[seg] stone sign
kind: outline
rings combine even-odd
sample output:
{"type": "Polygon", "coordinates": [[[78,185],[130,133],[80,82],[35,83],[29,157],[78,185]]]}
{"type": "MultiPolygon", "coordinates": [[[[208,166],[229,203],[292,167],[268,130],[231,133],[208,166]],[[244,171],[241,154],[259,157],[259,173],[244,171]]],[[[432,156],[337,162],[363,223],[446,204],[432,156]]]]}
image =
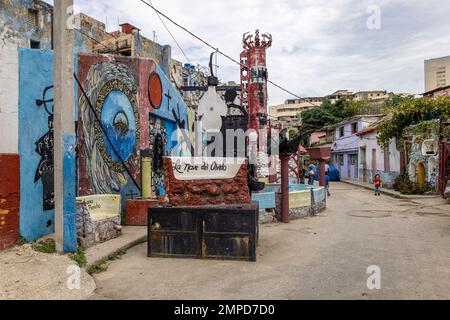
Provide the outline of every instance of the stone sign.
{"type": "Polygon", "coordinates": [[[232,158],[234,159],[226,158],[186,158],[174,157],[171,158],[174,175],[176,179],[181,181],[198,180],[221,179],[233,179],[238,173],[244,163],[247,160],[243,158],[232,158]]]}
{"type": "Polygon", "coordinates": [[[95,195],[93,196],[80,197],[76,200],[84,204],[90,215],[93,222],[97,222],[102,220],[120,217],[121,211],[121,195],[95,195]]]}
{"type": "Polygon", "coordinates": [[[246,204],[251,203],[250,193],[248,179],[248,161],[244,159],[218,158],[171,158],[165,157],[164,161],[166,180],[165,186],[169,202],[172,206],[204,206],[234,204],[246,204]]]}

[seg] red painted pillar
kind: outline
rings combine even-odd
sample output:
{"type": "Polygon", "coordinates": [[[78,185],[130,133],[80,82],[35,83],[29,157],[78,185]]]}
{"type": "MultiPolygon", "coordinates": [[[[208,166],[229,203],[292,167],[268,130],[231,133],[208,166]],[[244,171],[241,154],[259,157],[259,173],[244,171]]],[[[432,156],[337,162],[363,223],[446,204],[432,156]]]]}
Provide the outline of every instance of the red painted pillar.
{"type": "Polygon", "coordinates": [[[289,167],[290,155],[280,155],[281,165],[281,203],[282,223],[290,223],[289,214],[289,178],[289,167]]]}

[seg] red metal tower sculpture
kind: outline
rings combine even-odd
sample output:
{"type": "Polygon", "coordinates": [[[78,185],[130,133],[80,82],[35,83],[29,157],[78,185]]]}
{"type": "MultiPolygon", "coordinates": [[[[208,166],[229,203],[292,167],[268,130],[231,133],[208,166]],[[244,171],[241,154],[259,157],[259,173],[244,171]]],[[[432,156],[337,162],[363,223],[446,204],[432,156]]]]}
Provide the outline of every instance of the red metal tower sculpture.
{"type": "Polygon", "coordinates": [[[261,133],[267,126],[267,87],[268,73],[266,65],[266,50],[272,46],[272,36],[267,33],[261,35],[258,29],[254,34],[246,33],[243,37],[243,44],[244,50],[241,54],[241,87],[242,92],[241,99],[241,105],[248,110],[249,117],[249,128],[261,133]]]}

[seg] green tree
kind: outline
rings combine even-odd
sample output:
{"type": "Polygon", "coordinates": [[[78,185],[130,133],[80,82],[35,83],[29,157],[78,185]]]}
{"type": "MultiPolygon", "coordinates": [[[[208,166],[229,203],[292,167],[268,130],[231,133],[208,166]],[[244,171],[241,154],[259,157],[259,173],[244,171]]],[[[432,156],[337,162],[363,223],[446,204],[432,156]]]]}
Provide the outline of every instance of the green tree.
{"type": "Polygon", "coordinates": [[[397,105],[393,105],[391,108],[388,120],[384,121],[378,128],[378,141],[381,146],[387,143],[393,138],[402,139],[405,129],[411,126],[426,122],[435,119],[439,119],[445,121],[450,120],[450,98],[446,97],[439,97],[435,100],[424,98],[414,99],[414,98],[398,100],[397,105]]]}
{"type": "Polygon", "coordinates": [[[332,103],[329,99],[326,99],[321,106],[316,107],[302,113],[301,116],[302,120],[303,130],[306,131],[313,130],[311,131],[319,130],[324,127],[338,123],[350,118],[358,114],[360,109],[366,105],[362,102],[359,102],[351,100],[342,99],[337,101],[336,103],[332,103]]]}

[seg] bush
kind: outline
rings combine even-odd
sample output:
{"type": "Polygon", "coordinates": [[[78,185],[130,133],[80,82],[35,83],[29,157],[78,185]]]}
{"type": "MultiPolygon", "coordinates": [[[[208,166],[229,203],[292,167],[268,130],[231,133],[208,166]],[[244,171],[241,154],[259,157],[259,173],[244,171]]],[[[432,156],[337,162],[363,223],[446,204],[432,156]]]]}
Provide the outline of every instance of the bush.
{"type": "Polygon", "coordinates": [[[419,183],[411,181],[408,175],[406,174],[398,177],[395,182],[393,186],[394,190],[406,195],[423,195],[429,193],[433,190],[433,188],[431,184],[427,182],[425,182],[424,186],[420,187],[419,183]]]}

